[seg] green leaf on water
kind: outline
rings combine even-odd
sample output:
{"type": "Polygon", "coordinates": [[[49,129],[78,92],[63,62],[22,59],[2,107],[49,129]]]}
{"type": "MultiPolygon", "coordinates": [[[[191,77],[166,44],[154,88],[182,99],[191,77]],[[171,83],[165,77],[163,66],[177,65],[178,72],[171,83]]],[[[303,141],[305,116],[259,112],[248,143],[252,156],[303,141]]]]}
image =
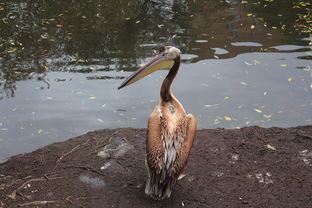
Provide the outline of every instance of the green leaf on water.
{"type": "Polygon", "coordinates": [[[280,64],[280,67],[287,67],[287,64],[280,64]]]}
{"type": "Polygon", "coordinates": [[[12,53],[16,51],[17,49],[18,48],[14,48],[10,50],[9,49],[8,53],[12,53]]]}

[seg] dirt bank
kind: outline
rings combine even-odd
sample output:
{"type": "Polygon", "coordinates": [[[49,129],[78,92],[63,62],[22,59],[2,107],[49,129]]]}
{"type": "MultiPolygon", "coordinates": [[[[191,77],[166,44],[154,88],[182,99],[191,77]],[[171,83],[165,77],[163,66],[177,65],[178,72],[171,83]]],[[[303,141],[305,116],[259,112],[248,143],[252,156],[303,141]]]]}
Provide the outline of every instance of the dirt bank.
{"type": "Polygon", "coordinates": [[[215,129],[201,130],[197,132],[197,138],[192,150],[187,166],[184,172],[185,177],[179,180],[170,199],[163,201],[154,201],[148,198],[144,194],[146,171],[144,164],[145,135],[146,129],[133,129],[99,130],[59,143],[49,145],[30,153],[15,156],[0,165],[0,207],[143,207],[223,207],[296,207],[305,208],[312,207],[312,126],[306,126],[291,128],[262,128],[255,126],[235,130],[215,129]]]}

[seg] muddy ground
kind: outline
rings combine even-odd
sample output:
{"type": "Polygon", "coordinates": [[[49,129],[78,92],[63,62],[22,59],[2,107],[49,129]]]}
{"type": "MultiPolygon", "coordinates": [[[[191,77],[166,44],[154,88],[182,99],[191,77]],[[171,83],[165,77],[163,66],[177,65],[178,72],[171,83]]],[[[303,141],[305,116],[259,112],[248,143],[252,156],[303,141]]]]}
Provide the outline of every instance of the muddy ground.
{"type": "Polygon", "coordinates": [[[227,130],[223,129],[215,129],[199,130],[183,177],[176,185],[171,198],[164,201],[154,201],[145,196],[144,189],[147,174],[144,163],[145,157],[144,151],[146,129],[133,129],[99,130],[62,142],[49,145],[30,153],[14,156],[4,163],[0,164],[0,207],[130,207],[211,207],[216,208],[233,207],[284,207],[312,208],[312,126],[306,126],[291,128],[262,128],[254,126],[240,129],[227,130]]]}

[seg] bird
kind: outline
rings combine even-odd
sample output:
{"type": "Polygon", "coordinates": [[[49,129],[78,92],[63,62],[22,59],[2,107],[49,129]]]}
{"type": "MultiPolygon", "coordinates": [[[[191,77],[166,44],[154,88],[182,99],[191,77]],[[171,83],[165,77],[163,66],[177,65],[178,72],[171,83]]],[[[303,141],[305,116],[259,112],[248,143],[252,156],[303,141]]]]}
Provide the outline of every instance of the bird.
{"type": "Polygon", "coordinates": [[[160,101],[151,114],[148,119],[146,141],[146,158],[145,162],[148,172],[148,176],[145,188],[145,194],[156,200],[161,200],[170,198],[173,187],[181,174],[187,162],[188,157],[192,148],[196,133],[197,122],[195,117],[191,114],[187,114],[179,100],[174,96],[171,90],[171,85],[179,69],[181,61],[181,51],[177,48],[173,46],[165,46],[160,50],[152,60],[130,75],[118,88],[119,89],[130,85],[155,71],[165,69],[170,69],[161,86],[160,93],[160,101]]]}

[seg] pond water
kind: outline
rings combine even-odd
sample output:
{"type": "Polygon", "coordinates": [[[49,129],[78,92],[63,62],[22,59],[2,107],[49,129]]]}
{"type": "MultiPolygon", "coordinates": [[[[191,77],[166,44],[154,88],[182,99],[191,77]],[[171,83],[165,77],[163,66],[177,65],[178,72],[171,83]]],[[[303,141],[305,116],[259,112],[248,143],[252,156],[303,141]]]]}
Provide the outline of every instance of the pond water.
{"type": "Polygon", "coordinates": [[[95,129],[128,127],[145,128],[148,116],[159,101],[159,88],[167,71],[159,71],[122,90],[116,90],[122,81],[141,65],[155,55],[155,51],[165,45],[174,45],[182,50],[182,65],[172,87],[175,95],[181,102],[188,113],[192,113],[198,119],[198,128],[232,128],[254,125],[266,127],[276,126],[283,127],[312,124],[312,94],[311,47],[312,43],[311,30],[311,5],[308,0],[270,0],[260,1],[214,0],[142,1],[133,0],[125,1],[87,0],[53,1],[37,0],[0,0],[0,126],[0,160],[15,154],[27,152],[50,143],[64,140],[95,129]]]}

